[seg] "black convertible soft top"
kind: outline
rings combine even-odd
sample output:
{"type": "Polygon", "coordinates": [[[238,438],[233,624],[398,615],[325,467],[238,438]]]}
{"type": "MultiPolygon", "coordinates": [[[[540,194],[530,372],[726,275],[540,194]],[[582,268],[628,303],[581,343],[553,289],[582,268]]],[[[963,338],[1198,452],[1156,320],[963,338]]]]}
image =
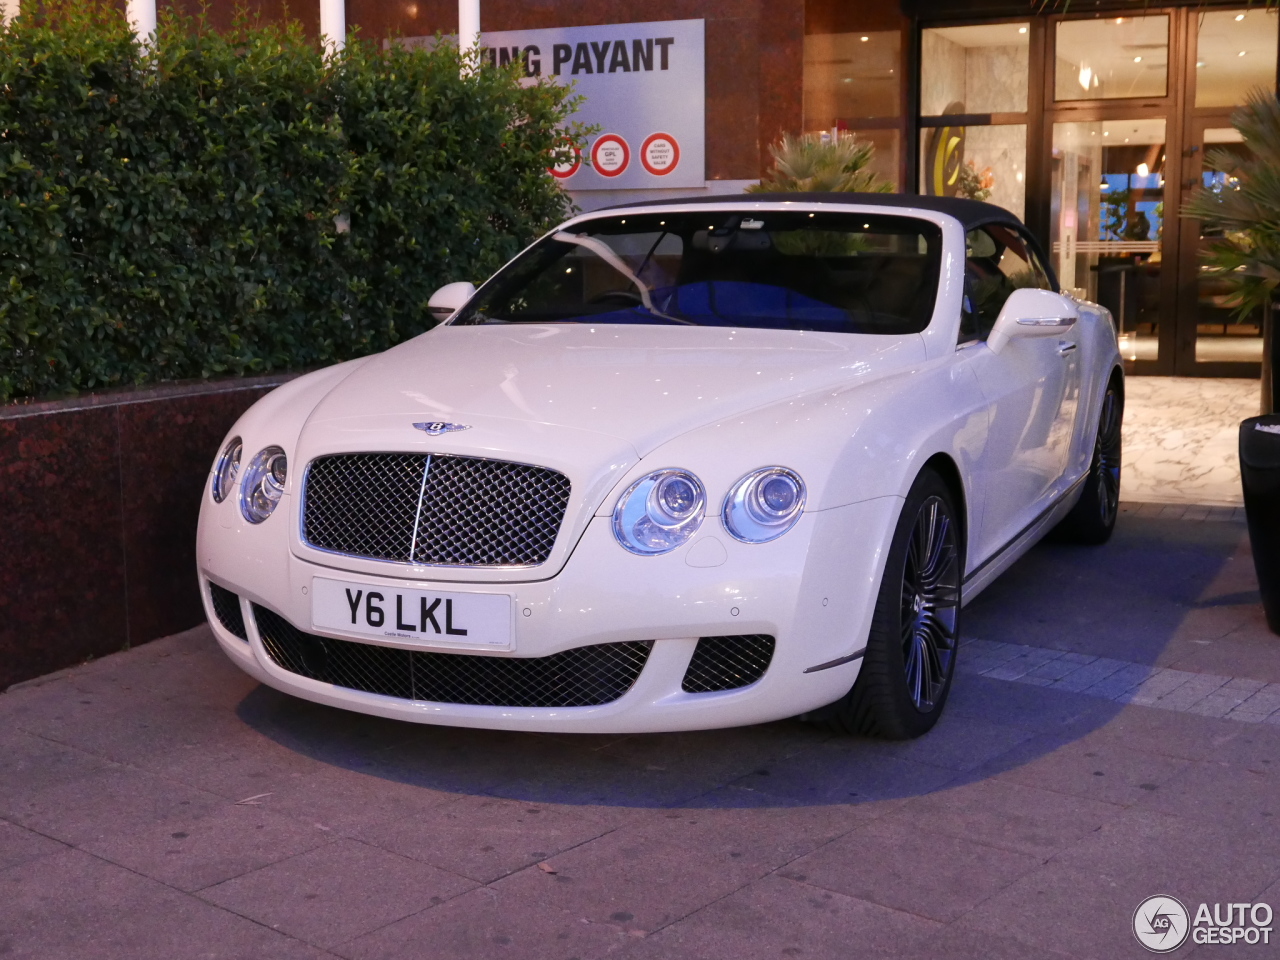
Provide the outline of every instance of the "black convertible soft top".
{"type": "Polygon", "coordinates": [[[988,203],[961,198],[898,194],[868,193],[740,193],[636,202],[605,207],[604,210],[676,204],[778,202],[853,204],[930,210],[952,216],[961,222],[967,231],[986,224],[1001,223],[1026,229],[1018,217],[1001,207],[988,203]]]}

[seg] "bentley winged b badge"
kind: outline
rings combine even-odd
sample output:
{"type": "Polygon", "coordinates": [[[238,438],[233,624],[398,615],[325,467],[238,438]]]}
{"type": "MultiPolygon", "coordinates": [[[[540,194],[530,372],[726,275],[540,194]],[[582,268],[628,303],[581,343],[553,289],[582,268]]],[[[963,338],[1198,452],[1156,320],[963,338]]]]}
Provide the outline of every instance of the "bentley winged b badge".
{"type": "Polygon", "coordinates": [[[415,428],[423,431],[429,435],[433,436],[437,436],[445,433],[454,432],[470,429],[470,425],[452,423],[437,421],[431,422],[419,422],[412,424],[415,428]]]}

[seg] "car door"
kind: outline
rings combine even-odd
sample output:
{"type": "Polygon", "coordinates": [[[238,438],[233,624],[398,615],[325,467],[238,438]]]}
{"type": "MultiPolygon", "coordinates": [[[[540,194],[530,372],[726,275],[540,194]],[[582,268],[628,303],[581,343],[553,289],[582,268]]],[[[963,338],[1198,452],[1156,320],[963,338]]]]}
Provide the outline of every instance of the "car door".
{"type": "Polygon", "coordinates": [[[974,466],[983,504],[979,529],[971,532],[971,563],[983,562],[1032,523],[1062,491],[1073,438],[1080,385],[1079,344],[1074,326],[1058,336],[1015,339],[997,354],[987,348],[986,339],[1010,293],[1022,286],[1052,289],[1052,283],[1022,233],[1003,225],[991,225],[969,232],[966,247],[966,315],[963,319],[959,359],[970,367],[990,409],[987,441],[974,466]]]}

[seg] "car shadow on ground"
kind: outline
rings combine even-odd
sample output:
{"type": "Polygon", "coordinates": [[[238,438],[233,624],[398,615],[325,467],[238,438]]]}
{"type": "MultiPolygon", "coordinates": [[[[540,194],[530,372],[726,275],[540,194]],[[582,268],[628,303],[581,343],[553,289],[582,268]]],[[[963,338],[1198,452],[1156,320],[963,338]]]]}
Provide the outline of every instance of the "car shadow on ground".
{"type": "MultiPolygon", "coordinates": [[[[1124,704],[1092,696],[986,677],[964,670],[962,662],[944,717],[932,732],[919,740],[895,743],[841,735],[795,720],[724,730],[624,736],[529,734],[412,724],[359,715],[299,700],[259,685],[237,705],[241,721],[282,747],[335,768],[444,793],[495,797],[539,803],[619,807],[719,808],[867,803],[914,797],[1034,767],[1037,760],[1108,727],[1124,704]]],[[[1280,670],[1260,609],[1243,525],[1225,522],[1189,523],[1122,516],[1114,539],[1104,547],[1085,548],[1050,542],[1040,544],[964,611],[966,637],[1050,648],[1153,665],[1180,665],[1213,673],[1214,656],[1228,656],[1243,669],[1280,670]]]]}

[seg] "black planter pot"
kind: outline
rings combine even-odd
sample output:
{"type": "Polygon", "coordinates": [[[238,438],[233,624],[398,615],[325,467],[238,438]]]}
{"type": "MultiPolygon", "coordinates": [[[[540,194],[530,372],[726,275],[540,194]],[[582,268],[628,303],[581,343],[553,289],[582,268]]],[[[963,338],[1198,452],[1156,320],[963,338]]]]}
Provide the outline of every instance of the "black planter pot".
{"type": "Polygon", "coordinates": [[[1245,420],[1240,424],[1239,455],[1245,505],[1253,556],[1268,625],[1274,633],[1280,634],[1280,415],[1271,414],[1245,420]]]}

